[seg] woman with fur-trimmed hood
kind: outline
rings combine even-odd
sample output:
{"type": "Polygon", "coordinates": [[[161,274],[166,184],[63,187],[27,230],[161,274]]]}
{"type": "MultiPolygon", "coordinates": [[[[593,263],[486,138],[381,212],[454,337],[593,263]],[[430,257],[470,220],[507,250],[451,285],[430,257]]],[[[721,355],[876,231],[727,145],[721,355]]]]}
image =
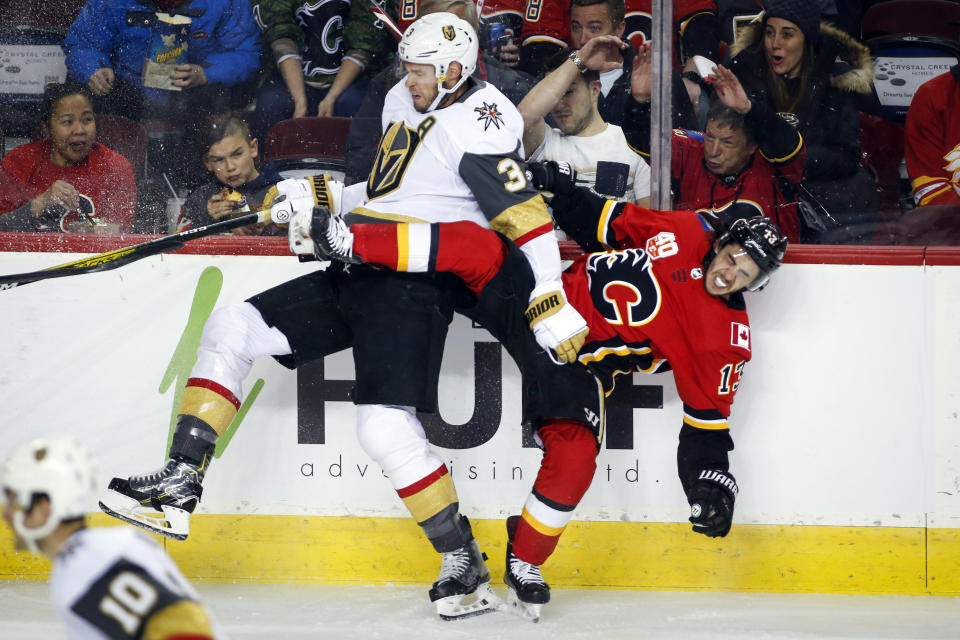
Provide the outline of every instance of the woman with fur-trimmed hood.
{"type": "Polygon", "coordinates": [[[777,112],[799,129],[807,148],[807,153],[801,197],[801,212],[812,233],[808,240],[816,241],[819,221],[831,226],[820,205],[841,225],[869,223],[875,219],[877,204],[876,184],[873,176],[860,166],[859,105],[873,97],[873,63],[867,47],[836,27],[820,21],[819,3],[808,0],[767,0],[763,18],[748,29],[731,49],[729,67],[740,78],[751,100],[764,100],[777,112]]]}

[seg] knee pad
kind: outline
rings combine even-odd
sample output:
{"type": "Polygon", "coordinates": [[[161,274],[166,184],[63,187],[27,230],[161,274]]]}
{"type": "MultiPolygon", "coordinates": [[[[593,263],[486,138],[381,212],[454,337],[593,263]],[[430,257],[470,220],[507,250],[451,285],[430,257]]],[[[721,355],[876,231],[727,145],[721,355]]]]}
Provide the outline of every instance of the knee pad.
{"type": "Polygon", "coordinates": [[[360,446],[382,469],[389,477],[395,489],[402,489],[428,476],[444,464],[443,460],[432,451],[421,424],[412,407],[405,407],[381,405],[357,405],[357,435],[360,446]]]}
{"type": "Polygon", "coordinates": [[[191,377],[212,380],[225,387],[238,398],[242,398],[242,383],[249,372],[255,359],[261,356],[291,354],[289,342],[281,331],[266,324],[258,310],[251,303],[244,302],[215,310],[210,316],[204,327],[198,352],[198,360],[191,372],[191,377]]]}
{"type": "Polygon", "coordinates": [[[555,421],[540,428],[538,434],[544,448],[544,455],[534,487],[535,493],[553,502],[575,508],[589,487],[596,471],[596,458],[599,452],[597,440],[591,430],[584,425],[571,421],[555,421]]]}

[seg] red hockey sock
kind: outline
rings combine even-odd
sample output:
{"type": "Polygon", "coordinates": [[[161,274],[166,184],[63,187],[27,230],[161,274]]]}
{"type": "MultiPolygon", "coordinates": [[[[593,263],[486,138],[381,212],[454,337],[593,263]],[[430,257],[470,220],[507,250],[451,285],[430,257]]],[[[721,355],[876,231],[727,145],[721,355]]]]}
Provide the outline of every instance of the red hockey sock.
{"type": "Polygon", "coordinates": [[[543,564],[553,552],[575,508],[589,487],[595,472],[598,447],[595,435],[584,425],[575,421],[558,420],[543,425],[538,432],[544,447],[544,456],[532,491],[525,504],[522,516],[518,522],[513,544],[514,553],[522,560],[539,565],[543,564]]]}

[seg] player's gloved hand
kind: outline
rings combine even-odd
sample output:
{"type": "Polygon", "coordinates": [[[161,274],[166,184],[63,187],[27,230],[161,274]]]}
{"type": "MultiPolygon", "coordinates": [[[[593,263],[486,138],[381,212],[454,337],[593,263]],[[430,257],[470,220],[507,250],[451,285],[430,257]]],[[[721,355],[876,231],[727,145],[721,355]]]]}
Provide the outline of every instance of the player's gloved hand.
{"type": "Polygon", "coordinates": [[[308,179],[288,179],[279,182],[269,189],[264,199],[263,206],[269,208],[271,221],[278,225],[285,225],[290,224],[292,220],[297,214],[302,212],[311,213],[315,202],[312,186],[308,179]]]}
{"type": "MultiPolygon", "coordinates": [[[[316,256],[316,247],[310,235],[311,226],[313,218],[312,198],[309,208],[301,207],[299,203],[289,219],[288,234],[288,242],[291,252],[297,255],[316,256]]],[[[271,208],[271,217],[276,207],[282,207],[286,201],[282,201],[271,208]]]]}
{"type": "Polygon", "coordinates": [[[271,221],[281,226],[288,224],[294,215],[300,211],[310,209],[315,205],[327,207],[334,215],[339,215],[344,187],[342,183],[332,179],[328,174],[283,180],[269,188],[263,200],[262,208],[271,210],[271,221]]]}
{"type": "Polygon", "coordinates": [[[738,493],[738,487],[735,479],[729,471],[711,470],[702,470],[690,490],[688,500],[691,507],[690,521],[693,525],[693,530],[709,537],[725,537],[731,528],[735,500],[738,493]]]}
{"type": "Polygon", "coordinates": [[[525,316],[538,344],[543,347],[555,362],[560,363],[574,362],[587,337],[589,330],[585,321],[576,309],[568,303],[560,281],[553,281],[538,285],[531,293],[530,300],[525,316]]]}
{"type": "Polygon", "coordinates": [[[569,164],[562,162],[549,161],[541,163],[528,163],[526,173],[527,180],[539,191],[548,191],[556,194],[569,195],[576,186],[576,172],[569,164]]]}

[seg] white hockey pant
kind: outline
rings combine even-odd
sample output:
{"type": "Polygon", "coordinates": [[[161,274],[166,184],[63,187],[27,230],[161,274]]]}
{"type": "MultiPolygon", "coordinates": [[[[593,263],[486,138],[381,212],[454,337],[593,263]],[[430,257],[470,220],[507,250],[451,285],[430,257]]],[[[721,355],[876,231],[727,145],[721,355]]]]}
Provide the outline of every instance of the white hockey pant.
{"type": "Polygon", "coordinates": [[[368,456],[378,463],[397,490],[407,487],[434,472],[445,463],[431,448],[413,407],[405,406],[370,405],[357,405],[357,434],[359,443],[368,456]]]}
{"type": "Polygon", "coordinates": [[[254,360],[262,356],[286,355],[292,353],[286,336],[276,328],[268,326],[258,310],[248,301],[216,309],[206,322],[198,351],[198,360],[191,372],[191,377],[211,380],[223,386],[242,401],[242,383],[251,370],[254,360]]]}

